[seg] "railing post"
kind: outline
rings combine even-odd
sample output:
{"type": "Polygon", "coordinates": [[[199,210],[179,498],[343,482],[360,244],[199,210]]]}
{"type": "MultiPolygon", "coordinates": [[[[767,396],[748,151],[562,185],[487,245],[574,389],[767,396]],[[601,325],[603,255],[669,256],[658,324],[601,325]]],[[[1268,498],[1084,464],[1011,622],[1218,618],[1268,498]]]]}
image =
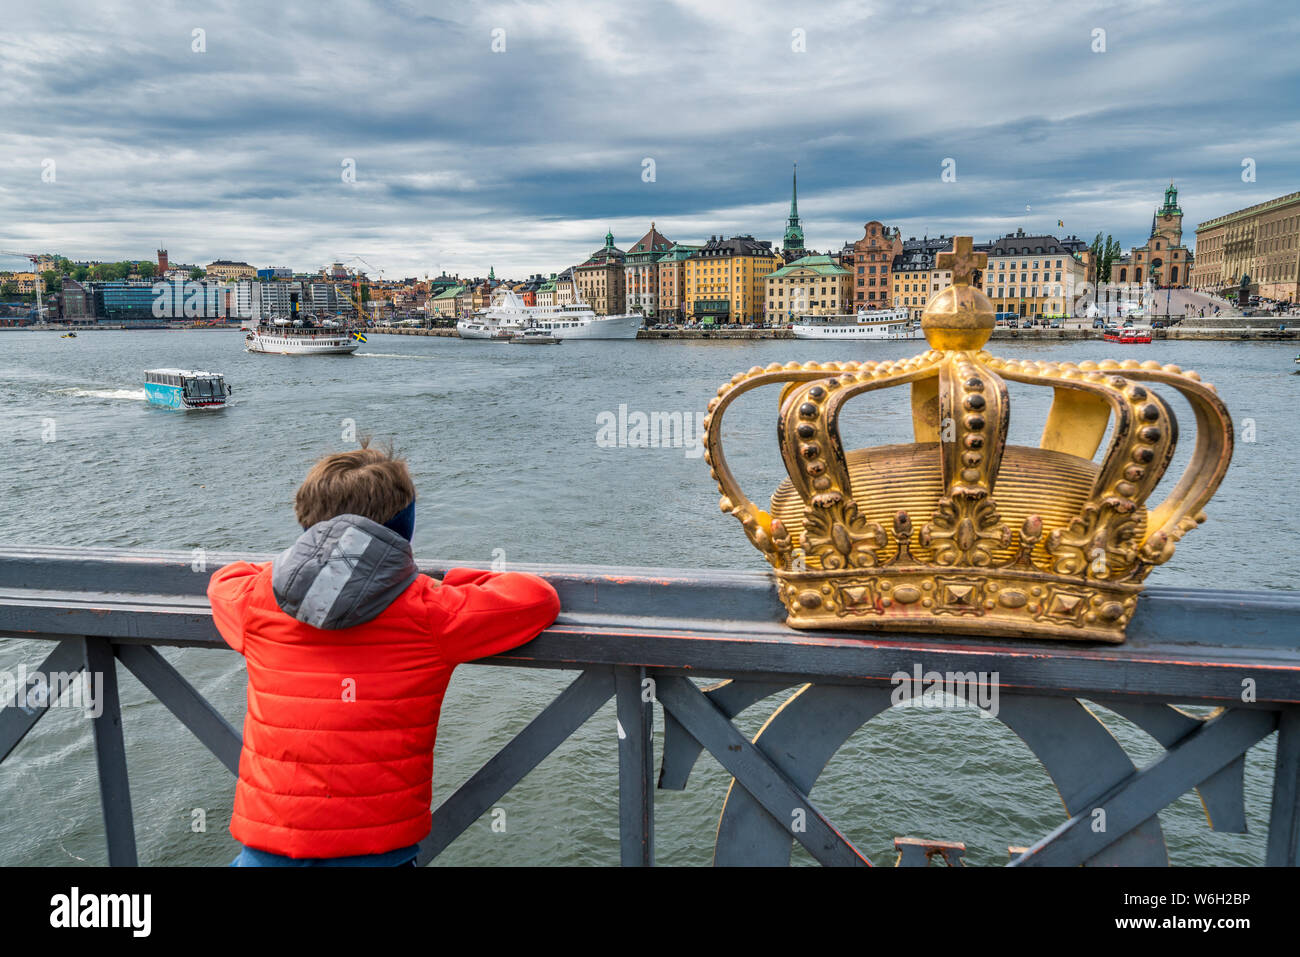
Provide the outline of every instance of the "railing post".
{"type": "Polygon", "coordinates": [[[615,668],[616,708],[618,727],[619,776],[620,849],[621,863],[625,866],[652,866],[654,862],[653,729],[654,682],[646,676],[645,668],[621,668],[615,668]]]}
{"type": "Polygon", "coordinates": [[[98,770],[98,780],[106,834],[110,866],[134,866],[138,864],[120,709],[115,659],[111,642],[104,638],[85,637],[85,680],[92,681],[99,675],[102,700],[100,712],[93,720],[93,732],[98,770]]]}
{"type": "Polygon", "coordinates": [[[1265,866],[1300,866],[1300,709],[1290,708],[1279,713],[1277,746],[1270,822],[1265,857],[1265,866]]]}

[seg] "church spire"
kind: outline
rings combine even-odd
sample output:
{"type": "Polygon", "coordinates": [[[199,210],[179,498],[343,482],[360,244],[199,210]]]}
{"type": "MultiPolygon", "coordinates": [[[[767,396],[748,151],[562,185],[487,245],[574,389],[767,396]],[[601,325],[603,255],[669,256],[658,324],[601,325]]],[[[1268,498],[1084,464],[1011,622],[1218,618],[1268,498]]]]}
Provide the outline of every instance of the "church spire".
{"type": "Polygon", "coordinates": [[[802,255],[804,248],[804,237],[797,209],[797,163],[792,174],[792,191],[790,209],[783,240],[784,250],[788,253],[796,252],[802,255]]]}

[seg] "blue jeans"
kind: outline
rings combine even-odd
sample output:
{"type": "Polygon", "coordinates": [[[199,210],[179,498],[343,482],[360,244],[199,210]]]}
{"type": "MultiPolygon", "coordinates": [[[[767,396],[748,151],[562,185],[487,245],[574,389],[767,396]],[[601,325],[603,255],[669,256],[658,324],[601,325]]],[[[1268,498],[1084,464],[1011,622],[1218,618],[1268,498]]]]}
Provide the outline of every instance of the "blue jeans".
{"type": "Polygon", "coordinates": [[[229,866],[236,867],[317,867],[321,866],[348,867],[373,867],[416,866],[417,844],[383,853],[332,858],[309,858],[297,859],[245,846],[229,866]]]}

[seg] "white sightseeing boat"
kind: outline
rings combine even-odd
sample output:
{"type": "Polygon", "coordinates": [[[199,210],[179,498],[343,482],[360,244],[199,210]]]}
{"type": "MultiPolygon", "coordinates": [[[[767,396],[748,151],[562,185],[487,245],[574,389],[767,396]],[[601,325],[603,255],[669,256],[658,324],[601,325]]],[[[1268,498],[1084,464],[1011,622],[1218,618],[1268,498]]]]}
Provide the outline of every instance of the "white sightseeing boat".
{"type": "Polygon", "coordinates": [[[505,293],[500,304],[458,321],[457,330],[462,338],[507,340],[519,336],[527,329],[539,329],[557,339],[634,339],[642,324],[642,316],[638,313],[599,316],[584,302],[558,306],[527,306],[515,292],[505,293]]]}
{"type": "Polygon", "coordinates": [[[245,338],[247,351],[252,352],[286,355],[352,354],[365,339],[338,324],[327,320],[318,325],[311,320],[286,320],[280,319],[268,324],[259,323],[250,327],[245,338]]]}
{"type": "Polygon", "coordinates": [[[919,324],[911,318],[907,309],[901,308],[892,310],[862,311],[851,315],[799,316],[790,328],[794,336],[801,339],[871,340],[899,340],[920,339],[923,335],[919,324]]]}

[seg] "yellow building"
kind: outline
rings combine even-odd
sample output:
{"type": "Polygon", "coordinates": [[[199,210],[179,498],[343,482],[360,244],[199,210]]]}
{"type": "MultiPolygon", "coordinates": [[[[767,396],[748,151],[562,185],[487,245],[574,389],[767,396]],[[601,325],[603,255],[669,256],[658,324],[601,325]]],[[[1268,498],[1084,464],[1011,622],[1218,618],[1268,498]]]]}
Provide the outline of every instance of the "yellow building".
{"type": "Polygon", "coordinates": [[[1026,235],[1022,229],[980,248],[989,256],[982,278],[984,292],[993,301],[996,312],[1010,312],[1027,318],[1071,316],[1074,297],[1081,295],[1088,275],[1088,267],[1082,255],[1087,245],[1075,237],[1063,239],[1048,235],[1026,235]]]}
{"type": "Polygon", "coordinates": [[[800,258],[768,274],[766,278],[766,315],[770,321],[783,321],[806,315],[818,316],[843,315],[852,311],[852,273],[837,263],[831,256],[811,255],[800,258]]]}
{"type": "Polygon", "coordinates": [[[683,302],[685,319],[706,322],[733,323],[762,322],[765,318],[765,282],[767,275],[783,264],[781,258],[772,248],[770,242],[756,240],[751,236],[739,236],[728,239],[714,237],[700,249],[685,259],[683,282],[684,287],[683,302]]]}
{"type": "Polygon", "coordinates": [[[1192,286],[1199,291],[1215,293],[1238,287],[1243,275],[1250,277],[1252,294],[1281,301],[1300,302],[1300,192],[1296,192],[1198,224],[1192,286]]]}
{"type": "Polygon", "coordinates": [[[205,268],[206,278],[213,279],[219,279],[225,281],[243,279],[256,279],[256,268],[245,262],[219,260],[211,263],[205,268]]]}

